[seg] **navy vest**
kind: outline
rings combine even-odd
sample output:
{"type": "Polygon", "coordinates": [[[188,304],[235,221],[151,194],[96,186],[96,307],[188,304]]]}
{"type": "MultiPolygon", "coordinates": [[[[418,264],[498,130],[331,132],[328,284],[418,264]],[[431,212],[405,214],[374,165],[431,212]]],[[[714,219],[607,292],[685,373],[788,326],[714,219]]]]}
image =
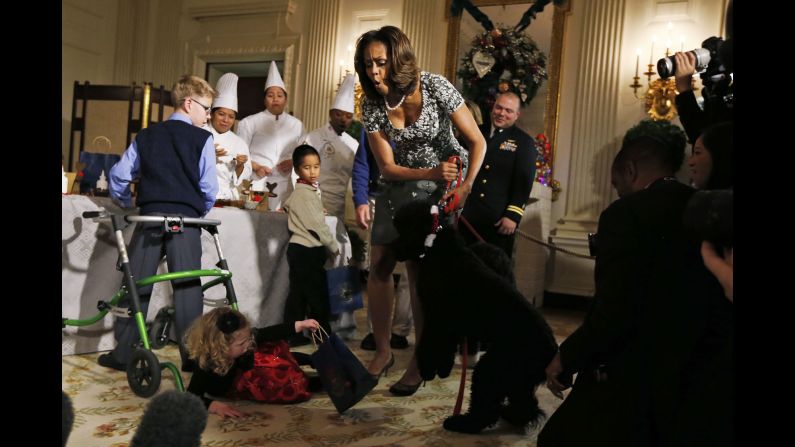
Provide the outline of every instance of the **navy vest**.
{"type": "Polygon", "coordinates": [[[136,201],[142,215],[159,213],[170,214],[179,214],[189,217],[201,217],[205,211],[205,200],[200,188],[199,161],[205,144],[211,132],[178,120],[168,120],[154,124],[138,133],[136,141],[140,162],[140,179],[136,201]]]}

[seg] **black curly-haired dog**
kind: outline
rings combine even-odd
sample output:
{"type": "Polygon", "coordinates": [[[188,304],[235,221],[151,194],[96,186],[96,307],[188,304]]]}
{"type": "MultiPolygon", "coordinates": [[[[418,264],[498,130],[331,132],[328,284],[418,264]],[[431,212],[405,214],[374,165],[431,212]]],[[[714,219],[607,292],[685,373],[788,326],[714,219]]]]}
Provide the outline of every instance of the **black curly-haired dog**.
{"type": "Polygon", "coordinates": [[[431,247],[425,247],[425,239],[432,231],[433,217],[430,213],[431,203],[418,201],[407,204],[397,211],[394,222],[400,236],[391,245],[399,260],[419,260],[417,291],[424,314],[424,327],[416,348],[419,369],[423,379],[431,380],[437,375],[441,378],[448,377],[454,364],[457,345],[462,337],[473,337],[491,346],[475,366],[472,379],[469,411],[465,414],[448,417],[443,425],[446,430],[475,434],[498,421],[499,416],[518,427],[537,423],[544,415],[535,396],[535,390],[546,378],[544,370],[557,351],[557,346],[551,329],[544,319],[515,287],[510,260],[500,248],[481,242],[468,247],[454,229],[447,225],[438,232],[431,247]]]}

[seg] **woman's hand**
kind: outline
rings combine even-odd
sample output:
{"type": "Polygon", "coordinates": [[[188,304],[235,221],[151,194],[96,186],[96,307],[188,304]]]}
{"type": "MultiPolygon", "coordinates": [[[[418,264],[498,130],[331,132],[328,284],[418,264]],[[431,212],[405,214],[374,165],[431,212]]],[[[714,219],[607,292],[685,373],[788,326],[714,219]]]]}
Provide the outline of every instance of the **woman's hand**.
{"type": "Polygon", "coordinates": [[[295,329],[296,333],[299,333],[305,329],[315,332],[320,326],[318,322],[314,319],[308,319],[304,320],[295,322],[295,329]]]}
{"type": "Polygon", "coordinates": [[[449,192],[442,197],[442,200],[445,201],[450,200],[456,194],[458,199],[455,209],[459,209],[463,208],[465,202],[469,194],[471,193],[472,185],[469,183],[464,182],[461,186],[449,192]]]}
{"type": "Polygon", "coordinates": [[[215,144],[215,155],[218,157],[224,156],[228,153],[226,149],[221,147],[220,146],[219,144],[215,144]]]}
{"type": "Polygon", "coordinates": [[[281,161],[277,165],[278,170],[284,174],[285,174],[289,173],[293,166],[292,162],[293,161],[289,159],[281,161]]]}
{"type": "Polygon", "coordinates": [[[431,169],[431,180],[436,180],[453,181],[457,179],[458,175],[458,168],[456,163],[445,162],[441,162],[439,165],[431,169]]]}
{"type": "Polygon", "coordinates": [[[216,143],[214,146],[215,146],[215,150],[216,160],[217,164],[222,162],[219,158],[224,156],[228,154],[227,150],[224,148],[220,147],[220,145],[216,143]]]}
{"type": "Polygon", "coordinates": [[[264,165],[262,165],[256,162],[252,161],[252,168],[253,172],[257,174],[260,177],[265,177],[270,175],[272,171],[272,169],[264,165]]]}
{"type": "Polygon", "coordinates": [[[245,164],[248,160],[248,156],[244,154],[239,154],[233,159],[239,164],[245,164]]]}
{"type": "Polygon", "coordinates": [[[674,57],[676,63],[675,76],[675,80],[678,92],[680,93],[692,90],[692,77],[695,72],[695,55],[691,52],[684,53],[680,52],[675,52],[674,57]]]}
{"type": "Polygon", "coordinates": [[[370,221],[371,221],[370,210],[369,204],[363,204],[356,207],[356,218],[359,228],[366,230],[368,229],[370,221]]]}
{"type": "Polygon", "coordinates": [[[249,414],[230,405],[225,403],[213,400],[210,404],[208,409],[209,413],[218,415],[224,418],[230,417],[232,418],[236,418],[249,416],[249,414]]]}

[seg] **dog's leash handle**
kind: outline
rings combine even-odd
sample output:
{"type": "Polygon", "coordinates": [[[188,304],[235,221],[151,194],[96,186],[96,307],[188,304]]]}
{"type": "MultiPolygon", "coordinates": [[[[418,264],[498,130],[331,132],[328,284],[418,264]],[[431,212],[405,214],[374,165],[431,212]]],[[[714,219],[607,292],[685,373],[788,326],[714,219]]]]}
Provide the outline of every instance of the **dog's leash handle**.
{"type": "MultiPolygon", "coordinates": [[[[463,166],[460,157],[455,155],[448,158],[447,162],[456,164],[458,172],[456,180],[449,181],[447,182],[444,194],[445,195],[459,187],[462,183],[462,174],[463,166]]],[[[444,200],[440,200],[439,205],[445,214],[450,214],[456,211],[459,201],[458,194],[454,193],[450,199],[444,200]]]]}

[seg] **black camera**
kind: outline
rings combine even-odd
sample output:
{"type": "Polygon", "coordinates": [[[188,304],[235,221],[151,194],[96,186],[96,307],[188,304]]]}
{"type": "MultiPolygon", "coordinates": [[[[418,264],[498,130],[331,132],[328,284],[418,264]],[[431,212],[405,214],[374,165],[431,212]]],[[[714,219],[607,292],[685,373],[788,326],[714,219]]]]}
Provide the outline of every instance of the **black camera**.
{"type": "Polygon", "coordinates": [[[725,190],[704,190],[694,193],[686,206],[683,217],[685,229],[689,235],[698,240],[707,240],[717,247],[733,247],[733,189],[725,190]]]}
{"type": "MultiPolygon", "coordinates": [[[[695,68],[696,72],[701,74],[702,81],[707,82],[714,82],[722,79],[727,76],[726,69],[719,56],[720,48],[724,42],[720,37],[711,37],[702,42],[702,48],[698,48],[690,51],[696,57],[695,68]]],[[[657,70],[659,75],[662,79],[666,79],[675,74],[676,68],[676,63],[674,55],[660,59],[657,64],[657,70]]]]}

